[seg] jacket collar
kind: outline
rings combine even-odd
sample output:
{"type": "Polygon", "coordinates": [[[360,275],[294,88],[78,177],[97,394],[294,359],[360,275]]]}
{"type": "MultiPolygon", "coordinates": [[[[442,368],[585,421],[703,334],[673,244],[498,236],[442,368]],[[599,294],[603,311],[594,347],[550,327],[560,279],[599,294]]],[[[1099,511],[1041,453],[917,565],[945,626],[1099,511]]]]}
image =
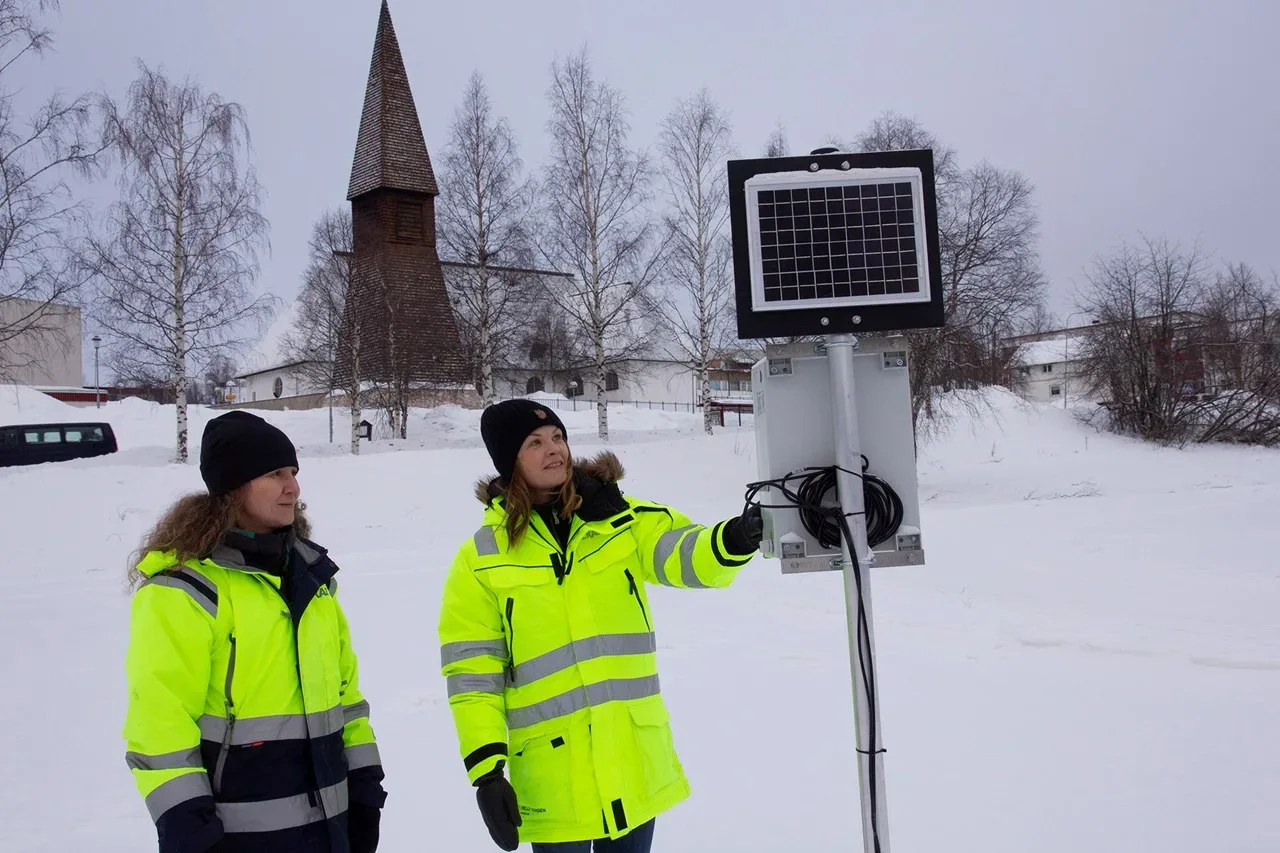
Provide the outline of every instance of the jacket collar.
{"type": "Polygon", "coordinates": [[[242,531],[234,531],[226,535],[220,545],[208,556],[209,560],[228,570],[271,574],[282,578],[282,590],[296,625],[311,601],[323,587],[330,585],[339,568],[327,555],[327,550],[306,539],[297,536],[292,527],[279,532],[270,534],[248,534],[242,531]]]}
{"type": "MultiPolygon", "coordinates": [[[[618,484],[625,472],[619,459],[611,451],[603,451],[594,457],[574,464],[575,487],[582,500],[582,505],[575,514],[576,519],[587,523],[605,520],[629,509],[629,505],[624,497],[618,484]]],[[[502,506],[507,484],[500,477],[488,477],[477,482],[476,499],[486,506],[486,523],[500,524],[507,514],[502,506]]]]}

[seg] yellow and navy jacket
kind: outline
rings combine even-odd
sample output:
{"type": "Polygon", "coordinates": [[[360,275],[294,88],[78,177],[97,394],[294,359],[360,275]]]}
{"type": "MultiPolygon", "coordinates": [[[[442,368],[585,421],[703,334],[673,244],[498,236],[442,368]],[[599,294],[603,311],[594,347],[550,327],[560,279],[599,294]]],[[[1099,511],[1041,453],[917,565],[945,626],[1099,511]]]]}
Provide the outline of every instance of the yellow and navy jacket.
{"type": "Polygon", "coordinates": [[[337,567],[322,548],[289,532],[260,536],[233,532],[206,558],[177,564],[172,554],[149,552],[137,567],[146,578],[133,595],[127,662],[128,707],[124,730],[126,760],[157,829],[160,852],[217,850],[238,853],[285,851],[348,853],[348,805],[381,808],[384,802],[383,773],[345,617],[335,595],[337,567]]]}
{"type": "Polygon", "coordinates": [[[483,525],[458,550],[445,584],[438,629],[443,673],[466,771],[473,784],[489,773],[508,771],[522,820],[521,841],[554,842],[621,836],[686,798],[691,790],[676,752],[659,684],[654,620],[645,584],[691,589],[727,586],[752,556],[734,533],[735,519],[704,527],[671,507],[623,495],[616,484],[624,472],[616,457],[606,451],[574,471],[583,505],[564,525],[536,511],[524,536],[514,547],[507,538],[502,492],[496,481],[481,482],[476,495],[485,505],[483,525]]]}

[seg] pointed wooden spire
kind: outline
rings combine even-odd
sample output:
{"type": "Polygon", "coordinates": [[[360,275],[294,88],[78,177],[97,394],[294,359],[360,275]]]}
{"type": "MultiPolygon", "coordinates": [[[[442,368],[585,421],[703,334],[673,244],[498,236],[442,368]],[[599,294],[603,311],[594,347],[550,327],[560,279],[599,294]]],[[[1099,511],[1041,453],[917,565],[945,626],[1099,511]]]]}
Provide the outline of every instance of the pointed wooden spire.
{"type": "Polygon", "coordinates": [[[348,200],[378,189],[393,189],[437,195],[438,189],[387,2],[383,0],[374,46],[360,126],[349,185],[348,200]]]}

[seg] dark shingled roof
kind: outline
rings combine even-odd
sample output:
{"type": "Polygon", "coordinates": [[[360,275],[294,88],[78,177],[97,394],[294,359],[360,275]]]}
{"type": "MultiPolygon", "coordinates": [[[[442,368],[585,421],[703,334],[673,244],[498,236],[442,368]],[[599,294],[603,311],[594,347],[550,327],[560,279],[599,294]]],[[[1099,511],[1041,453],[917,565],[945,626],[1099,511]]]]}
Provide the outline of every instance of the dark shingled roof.
{"type": "Polygon", "coordinates": [[[370,69],[348,192],[348,201],[375,189],[395,189],[438,195],[438,189],[387,3],[383,0],[370,69]]]}

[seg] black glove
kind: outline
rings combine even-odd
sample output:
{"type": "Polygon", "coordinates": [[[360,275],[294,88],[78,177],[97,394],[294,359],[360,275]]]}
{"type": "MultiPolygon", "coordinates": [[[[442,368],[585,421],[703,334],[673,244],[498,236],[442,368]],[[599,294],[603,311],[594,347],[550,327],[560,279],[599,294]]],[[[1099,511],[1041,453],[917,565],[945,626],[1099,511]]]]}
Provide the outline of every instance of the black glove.
{"type": "Polygon", "coordinates": [[[724,539],[726,547],[735,555],[743,555],[750,554],[758,550],[763,534],[763,521],[761,508],[757,505],[752,505],[745,510],[742,515],[729,521],[724,528],[724,539]]]}
{"type": "Polygon", "coordinates": [[[381,809],[362,803],[353,803],[349,805],[348,818],[348,834],[351,853],[374,853],[378,847],[381,809]]]}
{"type": "Polygon", "coordinates": [[[504,851],[515,851],[519,845],[519,835],[517,829],[522,823],[514,790],[502,773],[502,763],[497,768],[477,781],[477,801],[485,823],[494,842],[504,851]]]}

